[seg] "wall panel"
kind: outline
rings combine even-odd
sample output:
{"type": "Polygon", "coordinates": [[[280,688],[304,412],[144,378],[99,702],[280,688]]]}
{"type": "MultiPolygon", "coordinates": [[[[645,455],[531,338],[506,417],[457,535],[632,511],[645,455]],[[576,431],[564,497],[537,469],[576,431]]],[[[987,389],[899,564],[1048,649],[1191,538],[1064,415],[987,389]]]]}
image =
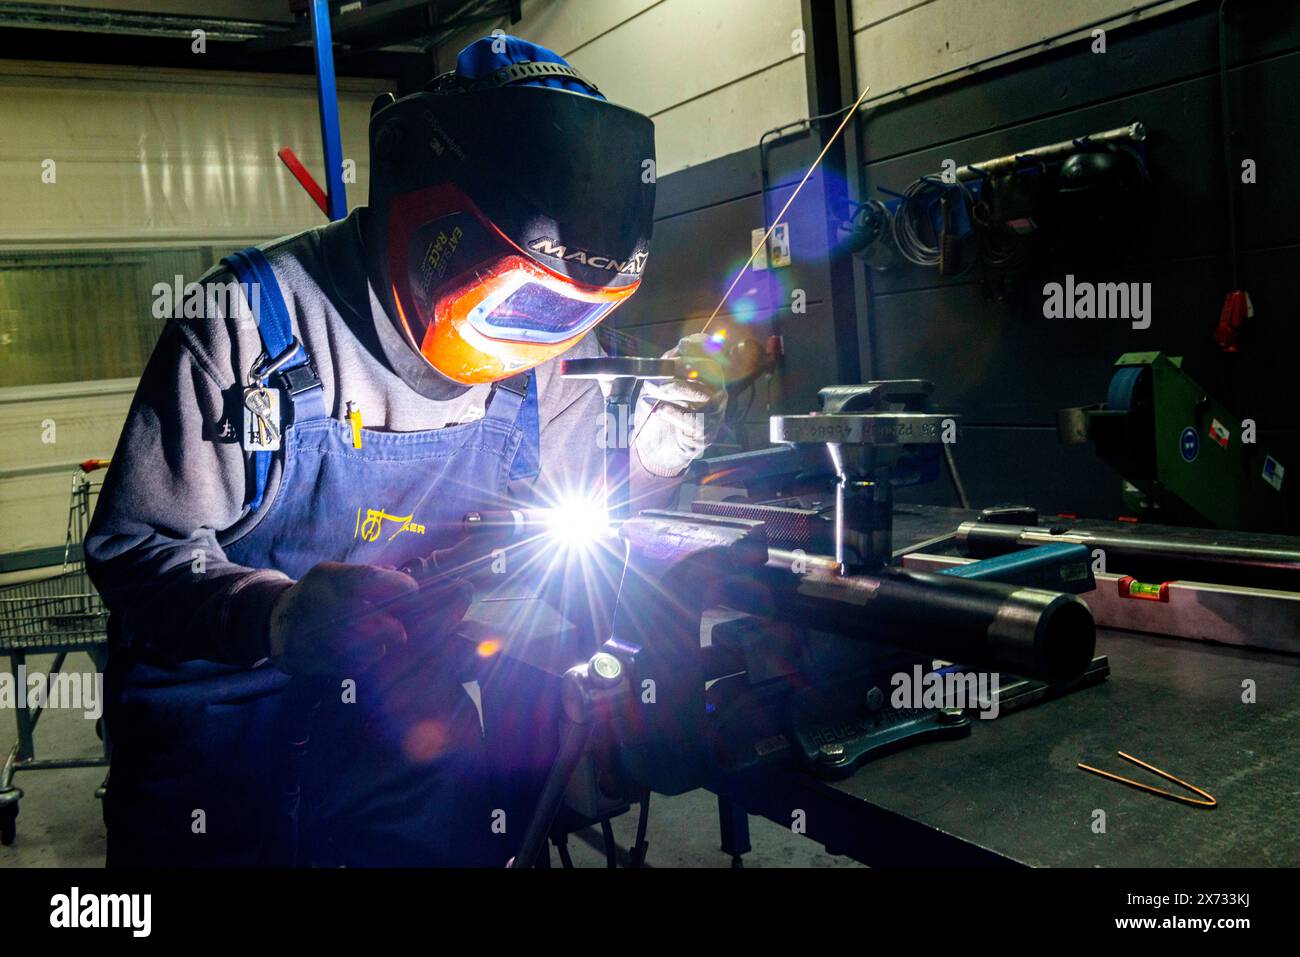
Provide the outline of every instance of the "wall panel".
{"type": "Polygon", "coordinates": [[[801,26],[800,0],[672,0],[593,3],[588,0],[535,0],[523,4],[521,22],[483,23],[461,32],[438,48],[439,68],[453,69],[457,52],[467,43],[500,28],[555,50],[590,77],[610,99],[650,115],[656,122],[660,175],[664,175],[755,145],[764,130],[808,115],[802,56],[792,36],[801,26]]]}

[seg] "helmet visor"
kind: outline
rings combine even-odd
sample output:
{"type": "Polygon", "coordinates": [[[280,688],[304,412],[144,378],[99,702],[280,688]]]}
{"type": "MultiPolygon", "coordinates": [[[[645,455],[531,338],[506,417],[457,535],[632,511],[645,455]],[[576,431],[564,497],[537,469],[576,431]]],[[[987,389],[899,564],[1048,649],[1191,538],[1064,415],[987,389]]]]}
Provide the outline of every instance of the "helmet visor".
{"type": "Polygon", "coordinates": [[[444,376],[465,384],[493,381],[532,367],[566,351],[638,289],[640,278],[621,286],[589,286],[543,265],[515,245],[459,191],[445,186],[409,196],[390,221],[392,291],[399,319],[424,357],[444,376]]]}
{"type": "Polygon", "coordinates": [[[508,257],[492,270],[499,278],[480,279],[484,289],[483,298],[467,312],[467,320],[479,333],[492,338],[548,344],[560,343],[586,333],[626,298],[623,290],[585,290],[570,281],[544,275],[520,257],[508,257]]]}

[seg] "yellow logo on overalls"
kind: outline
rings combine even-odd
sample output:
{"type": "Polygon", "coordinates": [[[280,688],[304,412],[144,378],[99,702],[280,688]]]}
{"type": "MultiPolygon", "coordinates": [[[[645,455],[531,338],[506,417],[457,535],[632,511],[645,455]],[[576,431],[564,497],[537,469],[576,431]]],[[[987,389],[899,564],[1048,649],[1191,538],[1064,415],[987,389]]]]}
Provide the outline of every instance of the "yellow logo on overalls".
{"type": "Polygon", "coordinates": [[[356,525],[353,536],[367,542],[377,541],[382,533],[384,521],[402,523],[385,541],[391,541],[404,531],[424,535],[426,526],[413,522],[413,513],[407,516],[393,516],[382,510],[376,509],[367,509],[364,522],[361,517],[362,508],[358,507],[356,525]]]}

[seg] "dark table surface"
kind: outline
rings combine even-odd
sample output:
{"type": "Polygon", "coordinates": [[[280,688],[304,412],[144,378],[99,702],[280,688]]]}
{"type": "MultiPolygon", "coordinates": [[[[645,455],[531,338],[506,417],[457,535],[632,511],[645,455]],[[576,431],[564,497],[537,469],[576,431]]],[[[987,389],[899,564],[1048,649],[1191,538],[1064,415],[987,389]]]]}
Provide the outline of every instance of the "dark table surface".
{"type": "MultiPolygon", "coordinates": [[[[1099,631],[1097,653],[1109,656],[1112,675],[1103,683],[990,720],[975,720],[969,738],[925,744],[873,761],[846,780],[817,783],[817,788],[880,808],[1022,863],[1037,866],[1300,866],[1300,658],[1291,655],[1115,631],[1099,631]],[[1209,792],[1220,802],[1213,810],[1186,806],[1088,774],[1075,766],[1079,761],[1176,792],[1181,789],[1116,756],[1120,749],[1209,792]],[[1097,810],[1105,813],[1105,833],[1094,833],[1097,810]],[[1243,702],[1246,682],[1253,683],[1255,703],[1243,702]]],[[[896,548],[938,535],[974,514],[954,510],[904,507],[896,520],[896,548]]]]}
{"type": "Polygon", "coordinates": [[[1109,656],[1112,672],[1108,681],[991,721],[976,720],[969,738],[921,745],[870,763],[850,778],[821,786],[901,815],[1020,862],[1037,866],[1300,866],[1300,669],[1294,656],[1113,632],[1099,633],[1098,652],[1109,656]],[[1211,810],[1185,806],[1080,771],[1079,761],[1173,791],[1179,788],[1115,756],[1121,749],[1211,793],[1220,804],[1211,810]],[[1255,682],[1256,704],[1242,703],[1243,681],[1255,682]],[[1105,812],[1105,833],[1094,833],[1095,811],[1105,812]]]}

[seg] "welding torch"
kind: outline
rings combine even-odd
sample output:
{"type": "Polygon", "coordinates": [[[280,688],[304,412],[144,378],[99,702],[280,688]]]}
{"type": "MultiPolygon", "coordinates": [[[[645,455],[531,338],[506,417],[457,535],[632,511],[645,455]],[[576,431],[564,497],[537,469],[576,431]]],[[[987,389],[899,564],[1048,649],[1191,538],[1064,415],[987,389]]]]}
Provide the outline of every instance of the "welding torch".
{"type": "MultiPolygon", "coordinates": [[[[358,606],[318,627],[322,632],[358,628],[375,615],[388,614],[403,622],[412,636],[424,641],[440,639],[448,629],[448,612],[458,620],[457,607],[462,611],[475,600],[474,578],[487,570],[500,573],[502,566],[497,564],[511,550],[524,548],[543,539],[554,543],[562,554],[590,548],[609,529],[603,504],[588,498],[575,497],[563,499],[553,508],[512,508],[466,512],[448,531],[462,533],[453,545],[410,560],[397,570],[413,578],[416,588],[378,601],[361,602],[358,606]]],[[[306,698],[314,693],[304,688],[306,698]]]]}
{"type": "Polygon", "coordinates": [[[549,525],[544,509],[499,509],[469,512],[462,517],[460,525],[462,537],[453,545],[413,559],[397,568],[417,582],[418,590],[385,603],[372,604],[371,609],[382,609],[398,616],[427,605],[439,597],[470,586],[466,579],[481,572],[497,559],[504,548],[519,548],[543,533],[549,525]]]}

